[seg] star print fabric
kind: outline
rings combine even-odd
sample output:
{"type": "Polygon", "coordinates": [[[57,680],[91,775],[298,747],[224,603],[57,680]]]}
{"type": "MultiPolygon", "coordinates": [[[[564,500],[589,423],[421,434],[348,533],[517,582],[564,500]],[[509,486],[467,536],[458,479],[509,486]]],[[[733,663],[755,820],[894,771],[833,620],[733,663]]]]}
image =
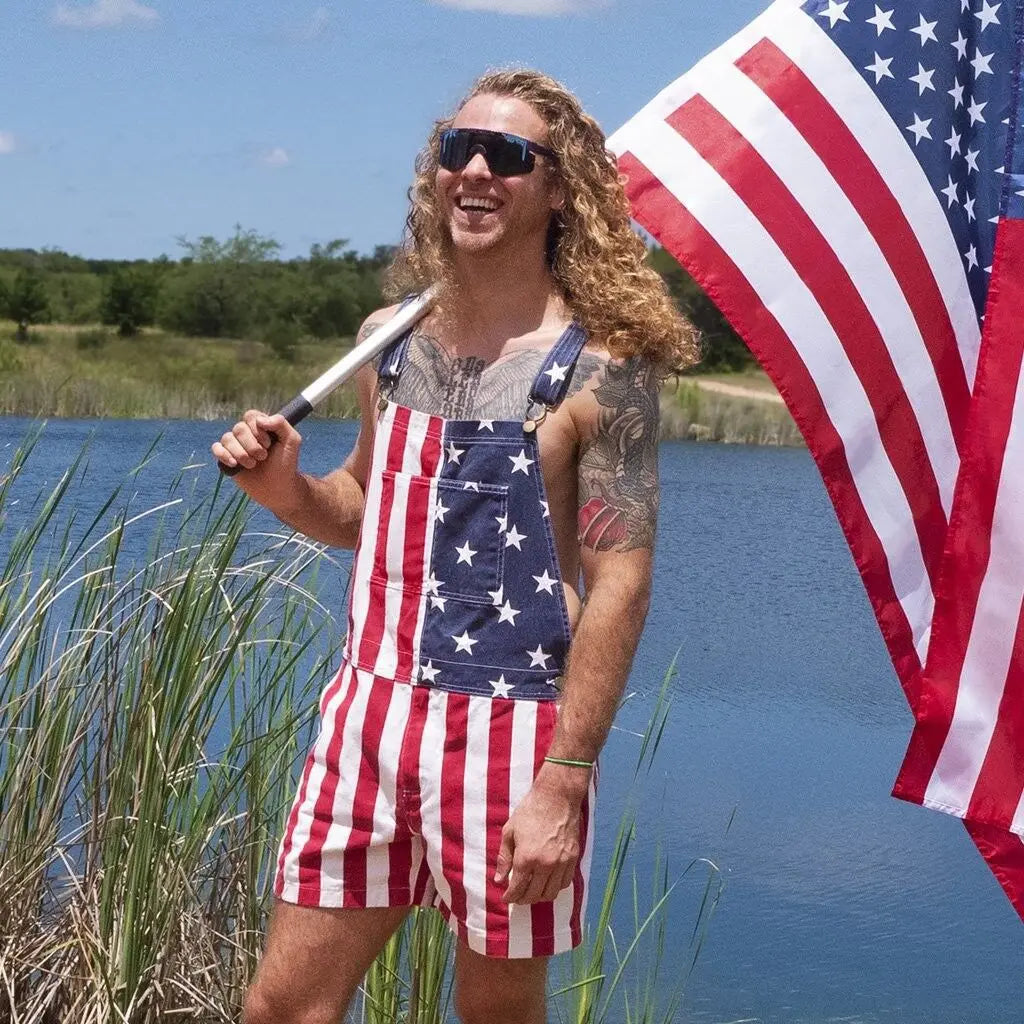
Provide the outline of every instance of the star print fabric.
{"type": "Polygon", "coordinates": [[[997,221],[1000,215],[1024,216],[1024,177],[1013,187],[1004,188],[1007,177],[1020,168],[1007,161],[1007,138],[1012,105],[1013,69],[1010,65],[1013,3],[1008,0],[917,0],[878,4],[870,0],[813,0],[801,6],[821,24],[872,89],[884,108],[902,132],[936,195],[956,241],[979,319],[984,309],[992,266],[997,221]]]}
{"type": "MultiPolygon", "coordinates": [[[[451,691],[500,698],[556,699],[570,641],[569,622],[542,477],[535,432],[524,430],[523,421],[449,420],[388,403],[378,420],[361,537],[354,561],[346,660],[377,675],[451,691]]],[[[559,400],[586,335],[572,324],[552,348],[533,385],[533,401],[548,404],[559,400]]],[[[397,378],[407,347],[401,341],[382,361],[397,378]]]]}

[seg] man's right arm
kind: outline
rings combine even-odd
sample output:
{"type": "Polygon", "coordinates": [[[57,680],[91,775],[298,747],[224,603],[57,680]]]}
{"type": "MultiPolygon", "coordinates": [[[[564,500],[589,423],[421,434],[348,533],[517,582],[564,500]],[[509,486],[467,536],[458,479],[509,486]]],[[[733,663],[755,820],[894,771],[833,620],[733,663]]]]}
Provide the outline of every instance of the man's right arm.
{"type": "MultiPolygon", "coordinates": [[[[334,546],[354,548],[358,537],[363,509],[364,491],[373,441],[377,379],[376,369],[368,363],[355,376],[361,415],[360,431],[352,452],[339,468],[320,478],[299,471],[300,434],[280,415],[271,416],[258,410],[249,410],[237,424],[210,447],[214,456],[228,466],[241,465],[244,469],[231,479],[253,499],[276,515],[282,522],[313,539],[334,546]],[[270,433],[276,436],[277,442],[271,445],[270,433]]],[[[357,343],[388,317],[389,309],[370,316],[359,331],[357,343]]]]}

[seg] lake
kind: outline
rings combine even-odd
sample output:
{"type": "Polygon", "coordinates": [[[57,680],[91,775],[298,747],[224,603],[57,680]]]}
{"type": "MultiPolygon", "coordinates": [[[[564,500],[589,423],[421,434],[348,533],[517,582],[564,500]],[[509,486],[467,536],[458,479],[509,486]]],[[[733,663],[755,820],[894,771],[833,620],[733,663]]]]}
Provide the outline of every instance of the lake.
{"type": "MultiPolygon", "coordinates": [[[[631,779],[639,741],[666,670],[678,653],[669,721],[652,774],[643,783],[638,807],[639,837],[631,863],[641,875],[641,894],[660,847],[674,876],[700,856],[720,866],[726,885],[679,1018],[699,1024],[794,1022],[992,1024],[1024,1020],[1024,951],[1020,922],[958,821],[899,802],[888,796],[913,724],[816,469],[805,451],[666,443],[661,448],[663,499],[652,608],[623,709],[603,757],[595,881],[599,887],[631,779]]],[[[157,502],[186,463],[199,488],[211,487],[216,477],[207,446],[224,426],[199,422],[56,421],[49,424],[17,491],[23,500],[9,511],[5,534],[32,515],[28,496],[57,479],[88,438],[92,439],[81,511],[108,494],[159,437],[152,460],[127,490],[139,510],[157,502]]],[[[339,463],[353,443],[354,423],[313,421],[304,425],[304,469],[321,473],[339,463]]],[[[666,974],[688,943],[703,880],[691,873],[673,895],[666,974]]],[[[30,423],[0,418],[0,473],[30,423]]],[[[344,576],[341,567],[319,596],[342,609],[344,576]]],[[[260,509],[256,521],[270,528],[275,521],[260,509]]]]}

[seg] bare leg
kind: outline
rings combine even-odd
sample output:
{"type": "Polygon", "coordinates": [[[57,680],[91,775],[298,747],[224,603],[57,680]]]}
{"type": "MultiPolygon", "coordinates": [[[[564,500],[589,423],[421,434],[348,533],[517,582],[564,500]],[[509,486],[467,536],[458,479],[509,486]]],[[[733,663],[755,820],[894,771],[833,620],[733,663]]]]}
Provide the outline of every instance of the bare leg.
{"type": "Polygon", "coordinates": [[[548,958],[504,959],[486,957],[471,950],[461,941],[457,947],[455,971],[455,1007],[462,1024],[546,1024],[545,987],[548,958]]]}
{"type": "Polygon", "coordinates": [[[374,958],[409,912],[409,908],[335,909],[302,907],[277,901],[272,915],[264,954],[245,1000],[242,1024],[338,1024],[374,958]]]}

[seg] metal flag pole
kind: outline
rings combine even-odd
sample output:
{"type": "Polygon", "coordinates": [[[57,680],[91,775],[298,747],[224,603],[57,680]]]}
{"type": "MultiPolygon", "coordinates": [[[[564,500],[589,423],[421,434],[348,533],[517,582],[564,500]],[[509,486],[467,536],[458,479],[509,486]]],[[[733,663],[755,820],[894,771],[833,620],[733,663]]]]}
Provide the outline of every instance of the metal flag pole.
{"type": "MultiPolygon", "coordinates": [[[[390,320],[380,326],[278,411],[293,427],[308,416],[314,408],[338,387],[355,375],[359,369],[377,355],[427,313],[437,296],[438,290],[436,284],[413,300],[402,306],[390,320]]],[[[240,465],[230,467],[218,462],[221,472],[228,476],[235,476],[245,468],[240,465]]]]}

